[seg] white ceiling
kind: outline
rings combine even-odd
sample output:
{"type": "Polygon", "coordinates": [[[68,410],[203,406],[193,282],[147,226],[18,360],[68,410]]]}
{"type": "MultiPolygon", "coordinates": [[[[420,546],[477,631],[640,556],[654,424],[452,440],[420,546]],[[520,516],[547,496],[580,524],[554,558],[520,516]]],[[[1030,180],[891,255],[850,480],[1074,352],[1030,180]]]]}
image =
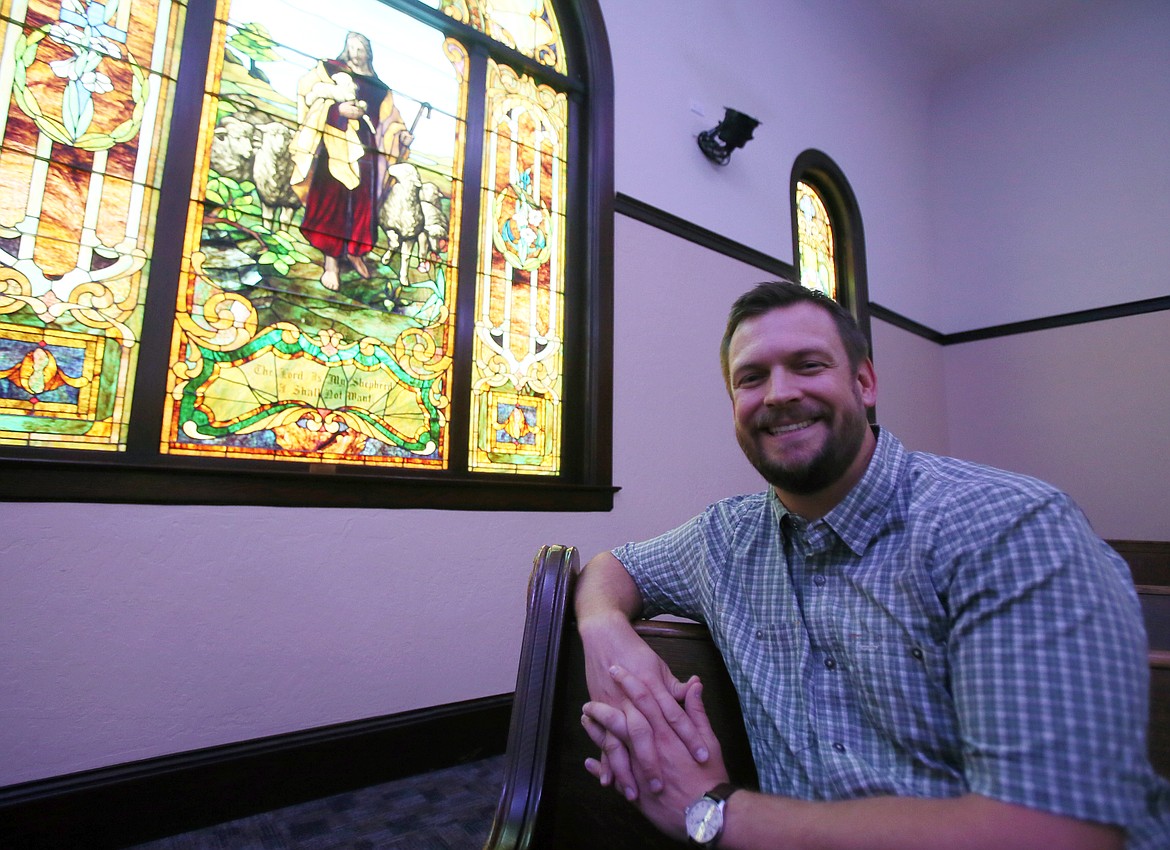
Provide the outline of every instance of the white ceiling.
{"type": "Polygon", "coordinates": [[[902,31],[910,44],[923,55],[936,76],[942,76],[1023,46],[1028,42],[1077,19],[1106,4],[1110,0],[867,0],[886,14],[894,26],[902,31]]]}

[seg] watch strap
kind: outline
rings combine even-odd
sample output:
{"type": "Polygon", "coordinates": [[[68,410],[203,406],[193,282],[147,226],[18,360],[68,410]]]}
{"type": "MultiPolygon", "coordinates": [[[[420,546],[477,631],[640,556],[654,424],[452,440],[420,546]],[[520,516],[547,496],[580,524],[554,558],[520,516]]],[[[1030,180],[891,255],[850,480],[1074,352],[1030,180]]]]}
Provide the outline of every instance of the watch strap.
{"type": "Polygon", "coordinates": [[[705,794],[705,796],[717,802],[726,802],[730,795],[738,789],[730,783],[720,783],[705,794]]]}

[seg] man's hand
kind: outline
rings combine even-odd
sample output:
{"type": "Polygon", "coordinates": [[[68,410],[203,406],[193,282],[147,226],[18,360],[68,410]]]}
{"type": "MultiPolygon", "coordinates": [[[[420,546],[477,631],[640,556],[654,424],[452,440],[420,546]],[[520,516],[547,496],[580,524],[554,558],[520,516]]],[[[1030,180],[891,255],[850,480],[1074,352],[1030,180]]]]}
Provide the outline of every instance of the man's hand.
{"type": "MultiPolygon", "coordinates": [[[[677,735],[691,747],[690,753],[695,760],[705,762],[709,757],[709,748],[681,704],[698,680],[680,683],[666,664],[634,631],[627,620],[616,618],[609,621],[596,619],[579,627],[585,649],[588,690],[593,703],[607,705],[619,712],[624,711],[629,701],[628,695],[609,672],[615,665],[627,670],[643,683],[643,688],[662,706],[661,713],[677,735]]],[[[613,784],[630,800],[636,799],[643,789],[657,794],[663,786],[656,752],[642,751],[642,779],[637,781],[632,771],[626,747],[611,741],[598,743],[602,748],[599,778],[603,785],[613,784]]]]}
{"type": "MultiPolygon", "coordinates": [[[[641,611],[642,601],[634,583],[620,562],[608,552],[592,559],[585,567],[576,589],[576,613],[586,661],[587,684],[592,701],[621,709],[629,698],[608,672],[613,666],[621,666],[639,679],[662,706],[664,715],[697,761],[705,762],[710,751],[681,705],[691,685],[677,680],[663,660],[637,635],[629,621],[641,611]]],[[[599,765],[599,779],[604,785],[615,784],[628,799],[636,799],[642,789],[656,794],[663,786],[653,752],[648,754],[642,766],[643,784],[635,780],[625,748],[610,740],[603,749],[599,765]]]]}
{"type": "MultiPolygon", "coordinates": [[[[652,765],[660,780],[655,793],[627,796],[662,832],[684,840],[684,813],[687,806],[728,777],[719,744],[712,730],[702,702],[702,684],[694,677],[686,685],[684,714],[710,756],[702,762],[697,761],[667,715],[680,707],[671,698],[664,698],[642,680],[623,668],[615,666],[608,674],[626,698],[621,709],[607,703],[589,702],[583,709],[582,726],[611,762],[627,761],[638,786],[653,788],[646,766],[652,765]]],[[[586,761],[586,769],[605,784],[602,763],[592,759],[586,761]]]]}

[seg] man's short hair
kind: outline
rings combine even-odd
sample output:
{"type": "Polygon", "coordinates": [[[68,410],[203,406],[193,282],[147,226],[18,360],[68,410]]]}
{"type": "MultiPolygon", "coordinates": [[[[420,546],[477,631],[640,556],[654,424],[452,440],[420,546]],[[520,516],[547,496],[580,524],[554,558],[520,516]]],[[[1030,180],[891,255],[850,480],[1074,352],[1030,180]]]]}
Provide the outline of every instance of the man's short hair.
{"type": "Polygon", "coordinates": [[[811,303],[826,311],[834,321],[848,358],[851,369],[856,370],[863,360],[869,356],[869,345],[851,313],[836,301],[819,291],[807,288],[797,283],[783,279],[760,283],[739,297],[732,305],[721,344],[720,353],[721,366],[725,382],[730,390],[729,350],[731,339],[735,331],[744,320],[757,317],[778,308],[786,307],[799,303],[811,303]]]}

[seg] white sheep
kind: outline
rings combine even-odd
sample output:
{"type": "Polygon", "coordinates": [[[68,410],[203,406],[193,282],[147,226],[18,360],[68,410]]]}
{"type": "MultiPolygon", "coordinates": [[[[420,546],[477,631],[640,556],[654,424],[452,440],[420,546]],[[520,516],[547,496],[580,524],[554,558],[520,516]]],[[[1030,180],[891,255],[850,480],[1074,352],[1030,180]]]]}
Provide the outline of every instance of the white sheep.
{"type": "Polygon", "coordinates": [[[399,251],[400,259],[398,279],[400,284],[407,285],[408,258],[419,244],[420,235],[424,234],[425,220],[423,206],[420,201],[420,191],[423,185],[417,167],[407,162],[399,162],[387,166],[387,174],[395,179],[380,206],[378,213],[379,222],[386,234],[389,247],[380,259],[383,264],[389,265],[395,251],[399,251]]]}
{"type": "Polygon", "coordinates": [[[260,201],[263,219],[272,230],[287,228],[300,201],[292,189],[291,180],[294,164],[288,147],[295,131],[288,125],[277,120],[258,126],[259,141],[254,156],[252,176],[260,201]]]}
{"type": "Polygon", "coordinates": [[[210,166],[219,176],[229,178],[238,182],[243,182],[251,178],[254,152],[254,124],[231,115],[227,115],[220,119],[214,131],[210,154],[210,166]]]}

